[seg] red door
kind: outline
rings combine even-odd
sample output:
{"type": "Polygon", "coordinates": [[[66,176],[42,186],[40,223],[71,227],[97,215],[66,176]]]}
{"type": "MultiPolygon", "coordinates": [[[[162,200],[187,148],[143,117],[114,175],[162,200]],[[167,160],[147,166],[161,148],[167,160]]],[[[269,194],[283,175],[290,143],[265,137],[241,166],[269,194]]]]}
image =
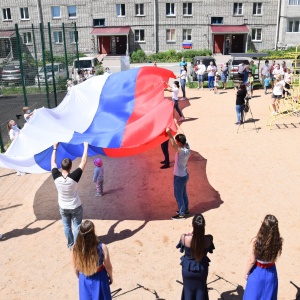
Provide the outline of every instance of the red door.
{"type": "Polygon", "coordinates": [[[224,40],[224,35],[214,35],[214,53],[219,53],[223,54],[224,40]]]}
{"type": "Polygon", "coordinates": [[[100,36],[99,39],[100,50],[100,54],[110,54],[110,36],[100,36]]]}

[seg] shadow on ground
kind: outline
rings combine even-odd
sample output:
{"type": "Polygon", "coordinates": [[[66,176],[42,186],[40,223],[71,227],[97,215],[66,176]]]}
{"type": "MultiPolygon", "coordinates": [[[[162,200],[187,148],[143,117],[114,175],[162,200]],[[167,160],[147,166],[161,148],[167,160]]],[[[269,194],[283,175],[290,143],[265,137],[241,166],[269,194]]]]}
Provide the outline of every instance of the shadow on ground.
{"type": "MultiPolygon", "coordinates": [[[[160,162],[163,158],[160,147],[138,155],[129,157],[119,158],[102,157],[104,164],[105,175],[104,184],[104,195],[101,197],[95,197],[95,186],[92,180],[93,171],[94,167],[93,162],[93,157],[89,159],[87,166],[79,183],[79,191],[83,206],[85,219],[120,220],[161,220],[170,219],[177,209],[176,203],[173,194],[173,168],[174,160],[171,158],[171,168],[162,170],[160,168],[160,162]]],[[[197,152],[191,151],[188,166],[190,177],[187,188],[189,197],[190,207],[191,213],[202,213],[212,209],[217,208],[223,203],[218,192],[209,184],[206,174],[206,168],[207,160],[197,152]]],[[[33,207],[35,215],[38,220],[60,220],[57,198],[57,192],[51,176],[49,176],[36,193],[33,207]]],[[[174,157],[174,150],[169,146],[170,158],[174,157]]],[[[75,160],[74,167],[78,166],[79,162],[75,160]]]]}

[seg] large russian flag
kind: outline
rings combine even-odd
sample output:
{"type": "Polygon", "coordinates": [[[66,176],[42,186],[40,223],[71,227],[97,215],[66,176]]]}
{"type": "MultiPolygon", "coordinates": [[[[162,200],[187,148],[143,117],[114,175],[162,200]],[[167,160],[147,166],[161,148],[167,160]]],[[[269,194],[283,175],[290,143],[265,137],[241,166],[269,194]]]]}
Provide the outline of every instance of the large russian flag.
{"type": "Polygon", "coordinates": [[[82,83],[71,88],[69,92],[59,106],[53,109],[41,108],[35,111],[32,117],[5,153],[0,155],[0,167],[10,168],[29,173],[41,173],[50,171],[50,163],[52,151],[52,145],[56,142],[60,142],[57,153],[57,159],[58,165],[65,156],[73,160],[81,156],[83,151],[83,142],[89,142],[89,156],[100,154],[115,157],[119,157],[137,154],[157,146],[167,139],[165,132],[166,127],[173,126],[173,102],[164,98],[164,81],[168,82],[169,78],[176,78],[172,71],[161,68],[151,66],[133,69],[108,75],[108,74],[93,77],[82,83]]]}

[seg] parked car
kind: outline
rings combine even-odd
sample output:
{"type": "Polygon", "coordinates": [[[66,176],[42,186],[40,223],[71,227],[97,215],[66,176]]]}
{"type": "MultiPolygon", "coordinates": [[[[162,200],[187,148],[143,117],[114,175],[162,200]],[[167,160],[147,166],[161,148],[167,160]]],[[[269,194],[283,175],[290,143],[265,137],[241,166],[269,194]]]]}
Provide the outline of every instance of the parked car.
{"type": "MultiPolygon", "coordinates": [[[[1,83],[4,85],[15,84],[19,84],[19,86],[22,82],[20,64],[17,60],[16,62],[11,62],[3,67],[3,69],[1,73],[1,83]]],[[[35,68],[25,61],[22,62],[23,68],[23,72],[24,76],[23,79],[25,84],[28,85],[32,84],[34,81],[34,77],[35,79],[36,72],[35,68]]]]}
{"type": "Polygon", "coordinates": [[[295,71],[297,75],[298,74],[300,73],[300,55],[298,55],[296,60],[293,60],[292,62],[292,66],[294,73],[295,71]]]}
{"type": "MultiPolygon", "coordinates": [[[[55,79],[57,79],[60,77],[67,79],[66,78],[66,68],[64,64],[62,63],[53,63],[53,66],[55,79]]],[[[44,67],[41,67],[38,72],[38,76],[35,77],[35,83],[37,86],[39,81],[40,83],[41,84],[45,84],[45,80],[44,67]]],[[[52,84],[53,80],[52,73],[52,64],[46,64],[46,72],[47,80],[48,84],[52,84]]]]}
{"type": "Polygon", "coordinates": [[[239,79],[238,74],[238,67],[243,61],[245,65],[249,65],[250,63],[248,59],[247,58],[243,58],[233,59],[235,58],[228,60],[228,65],[229,79],[233,80],[237,80],[239,79]]]}
{"type": "Polygon", "coordinates": [[[82,57],[78,59],[80,60],[75,59],[73,62],[72,73],[72,80],[74,81],[78,81],[79,77],[78,74],[78,70],[86,70],[90,73],[99,63],[98,59],[95,57],[82,57]]]}
{"type": "MultiPolygon", "coordinates": [[[[216,66],[215,58],[214,58],[210,56],[195,56],[192,61],[191,63],[190,70],[190,76],[192,77],[193,81],[197,81],[197,75],[196,71],[197,67],[200,63],[200,60],[202,60],[206,68],[209,66],[211,61],[213,61],[213,65],[216,66]]],[[[204,77],[204,81],[207,81],[208,79],[207,71],[206,73],[205,71],[204,77]]]]}

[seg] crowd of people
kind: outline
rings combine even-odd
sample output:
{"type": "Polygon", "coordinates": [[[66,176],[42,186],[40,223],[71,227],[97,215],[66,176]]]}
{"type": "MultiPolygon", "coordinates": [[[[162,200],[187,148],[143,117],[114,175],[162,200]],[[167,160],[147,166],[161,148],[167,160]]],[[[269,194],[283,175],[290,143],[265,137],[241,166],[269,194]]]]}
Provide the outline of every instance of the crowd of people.
{"type": "MultiPolygon", "coordinates": [[[[110,286],[113,282],[113,270],[108,249],[97,237],[94,224],[89,220],[83,221],[83,209],[78,190],[78,185],[87,163],[89,143],[83,143],[83,150],[80,165],[72,172],[72,160],[65,158],[60,162],[61,170],[60,172],[56,160],[56,153],[60,143],[55,143],[52,150],[51,163],[52,176],[58,193],[59,209],[68,246],[71,252],[73,267],[78,278],[79,292],[80,299],[112,299],[110,286]]],[[[244,276],[247,281],[243,300],[269,300],[277,299],[278,287],[278,281],[275,263],[282,251],[283,240],[279,232],[278,221],[274,215],[266,215],[260,227],[256,236],[252,239],[250,253],[244,276]]],[[[182,269],[183,286],[181,300],[209,300],[207,282],[210,260],[207,255],[215,249],[212,235],[205,234],[205,220],[203,214],[195,214],[192,220],[192,231],[181,235],[177,248],[183,253],[180,264],[182,269]]],[[[170,168],[170,162],[168,148],[169,142],[175,151],[174,174],[173,182],[174,188],[174,196],[178,209],[172,220],[184,220],[190,214],[187,187],[189,176],[187,164],[191,151],[185,135],[175,118],[176,133],[172,133],[171,129],[167,127],[165,131],[168,138],[161,146],[164,156],[162,169],[170,168]]],[[[280,71],[280,66],[275,64],[272,72],[267,70],[268,63],[267,60],[262,70],[264,84],[269,77],[273,88],[272,99],[281,99],[277,95],[279,89],[288,92],[289,88],[286,84],[291,83],[292,77],[284,74],[291,74],[287,68],[283,75],[280,71]],[[286,81],[281,79],[285,76],[286,81]]],[[[236,98],[236,104],[237,124],[241,124],[243,107],[246,96],[252,97],[251,79],[254,63],[249,66],[243,66],[243,80],[235,90],[236,98]]],[[[219,81],[223,82],[223,87],[225,90],[228,74],[228,64],[223,65],[221,78],[212,62],[205,71],[201,60],[198,69],[198,89],[203,89],[203,75],[206,70],[208,74],[209,89],[218,94],[219,81]]],[[[178,97],[180,84],[184,100],[186,99],[185,88],[187,72],[184,57],[180,64],[180,82],[175,80],[173,85],[168,85],[167,91],[171,91],[175,109],[179,115],[179,121],[183,121],[184,117],[178,105],[178,97]]],[[[104,171],[102,158],[96,157],[94,161],[93,181],[96,186],[96,196],[104,196],[104,171]]],[[[20,131],[15,121],[11,120],[8,124],[9,137],[14,140],[20,131]]],[[[27,107],[23,107],[24,120],[28,122],[34,113],[27,107]]],[[[242,79],[242,67],[239,67],[239,75],[242,79]]]]}

